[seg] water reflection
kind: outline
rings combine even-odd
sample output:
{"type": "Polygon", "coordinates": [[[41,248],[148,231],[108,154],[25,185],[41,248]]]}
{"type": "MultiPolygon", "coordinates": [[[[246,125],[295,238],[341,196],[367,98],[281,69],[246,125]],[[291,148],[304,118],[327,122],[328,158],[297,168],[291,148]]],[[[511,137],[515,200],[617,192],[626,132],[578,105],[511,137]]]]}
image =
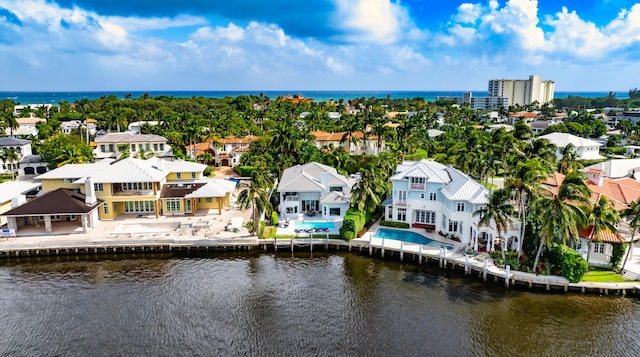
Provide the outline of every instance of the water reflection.
{"type": "Polygon", "coordinates": [[[573,294],[548,294],[501,288],[498,284],[486,284],[477,279],[430,265],[403,264],[395,261],[383,261],[355,254],[245,252],[240,254],[154,255],[95,257],[70,257],[5,260],[0,266],[0,355],[202,355],[353,356],[424,355],[447,356],[472,355],[640,355],[640,339],[638,329],[640,310],[637,299],[573,294]]]}

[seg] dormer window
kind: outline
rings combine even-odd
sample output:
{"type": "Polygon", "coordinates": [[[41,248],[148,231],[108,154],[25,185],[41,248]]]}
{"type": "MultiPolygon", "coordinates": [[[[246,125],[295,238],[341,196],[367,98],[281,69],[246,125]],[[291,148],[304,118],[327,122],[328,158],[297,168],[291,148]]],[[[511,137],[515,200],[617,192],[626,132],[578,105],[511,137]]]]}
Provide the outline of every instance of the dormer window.
{"type": "Polygon", "coordinates": [[[331,186],[330,188],[330,192],[342,192],[343,190],[341,186],[331,186]]]}
{"type": "Polygon", "coordinates": [[[410,177],[410,189],[415,190],[425,190],[426,178],[422,177],[410,177]]]}

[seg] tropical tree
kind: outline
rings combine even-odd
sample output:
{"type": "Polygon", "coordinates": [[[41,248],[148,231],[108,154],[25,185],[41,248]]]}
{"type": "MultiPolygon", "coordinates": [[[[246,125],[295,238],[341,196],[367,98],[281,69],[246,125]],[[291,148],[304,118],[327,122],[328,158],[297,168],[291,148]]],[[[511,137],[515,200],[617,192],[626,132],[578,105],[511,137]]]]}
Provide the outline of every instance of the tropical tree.
{"type": "Polygon", "coordinates": [[[534,269],[537,269],[538,262],[543,249],[545,245],[550,245],[554,240],[558,240],[566,245],[568,239],[578,241],[579,229],[587,225],[587,208],[590,203],[590,191],[585,183],[583,174],[579,172],[573,172],[566,176],[555,195],[549,192],[534,202],[533,207],[541,222],[539,244],[534,263],[534,269]]]}
{"type": "Polygon", "coordinates": [[[505,188],[518,202],[518,217],[521,222],[519,242],[518,257],[520,257],[525,237],[527,220],[527,209],[530,203],[537,198],[542,188],[541,183],[549,174],[548,168],[539,158],[519,162],[511,172],[505,183],[505,188]]]}
{"type": "Polygon", "coordinates": [[[13,136],[13,130],[17,130],[19,128],[19,124],[14,116],[12,112],[7,112],[5,113],[4,113],[2,118],[0,118],[1,120],[1,127],[10,129],[10,136],[13,136]]]}
{"type": "Polygon", "coordinates": [[[489,194],[488,201],[484,206],[474,212],[473,216],[479,216],[479,224],[490,227],[494,224],[501,244],[502,257],[504,260],[505,256],[506,243],[502,239],[502,233],[507,231],[513,220],[514,209],[510,202],[509,193],[503,189],[497,189],[489,194]]]}
{"type": "Polygon", "coordinates": [[[5,149],[0,152],[0,160],[7,164],[12,174],[12,176],[15,180],[15,163],[20,159],[19,155],[16,151],[15,149],[11,148],[9,149],[5,149]]]}
{"type": "Polygon", "coordinates": [[[632,255],[635,234],[640,226],[640,200],[637,200],[630,203],[629,207],[622,212],[624,216],[632,219],[628,223],[632,231],[629,247],[626,253],[624,261],[620,271],[624,271],[625,266],[629,256],[632,255]]]}
{"type": "Polygon", "coordinates": [[[360,179],[353,185],[351,193],[351,205],[360,211],[367,210],[365,211],[373,212],[381,204],[383,195],[387,194],[387,180],[382,169],[372,163],[369,163],[359,169],[360,179]]]}
{"type": "Polygon", "coordinates": [[[202,163],[206,164],[210,163],[214,159],[213,155],[209,152],[204,152],[198,155],[197,154],[197,159],[202,163]]]}
{"type": "Polygon", "coordinates": [[[582,167],[579,161],[578,154],[574,145],[570,143],[563,148],[562,147],[561,153],[562,157],[558,163],[558,171],[565,175],[582,167]]]}
{"type": "Polygon", "coordinates": [[[592,241],[600,242],[604,234],[609,233],[617,234],[617,230],[616,225],[619,221],[620,217],[612,202],[609,201],[605,196],[601,196],[599,200],[591,206],[588,218],[590,225],[591,230],[592,228],[590,239],[588,243],[587,262],[588,267],[590,256],[592,241]]]}
{"type": "Polygon", "coordinates": [[[130,148],[129,144],[125,143],[121,143],[123,144],[117,144],[116,146],[119,153],[119,159],[122,159],[130,157],[130,148]]]}
{"type": "Polygon", "coordinates": [[[237,198],[237,202],[241,210],[245,210],[251,207],[252,209],[252,231],[257,233],[259,225],[258,212],[262,213],[266,210],[271,208],[270,195],[274,184],[273,177],[263,168],[257,168],[251,174],[251,179],[248,187],[240,192],[237,198]]]}
{"type": "Polygon", "coordinates": [[[90,162],[90,157],[86,156],[81,149],[81,148],[73,146],[67,146],[62,149],[62,151],[55,159],[57,162],[57,167],[63,166],[67,164],[81,164],[90,162]]]}

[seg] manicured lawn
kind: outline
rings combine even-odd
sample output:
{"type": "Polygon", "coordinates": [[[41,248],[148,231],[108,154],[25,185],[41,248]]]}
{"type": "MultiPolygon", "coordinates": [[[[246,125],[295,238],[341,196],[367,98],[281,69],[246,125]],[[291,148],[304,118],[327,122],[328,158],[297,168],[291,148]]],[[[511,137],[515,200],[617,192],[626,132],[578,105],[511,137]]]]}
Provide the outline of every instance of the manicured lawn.
{"type": "Polygon", "coordinates": [[[629,282],[618,274],[611,271],[603,270],[593,270],[586,273],[583,277],[582,281],[585,282],[629,282]]]}

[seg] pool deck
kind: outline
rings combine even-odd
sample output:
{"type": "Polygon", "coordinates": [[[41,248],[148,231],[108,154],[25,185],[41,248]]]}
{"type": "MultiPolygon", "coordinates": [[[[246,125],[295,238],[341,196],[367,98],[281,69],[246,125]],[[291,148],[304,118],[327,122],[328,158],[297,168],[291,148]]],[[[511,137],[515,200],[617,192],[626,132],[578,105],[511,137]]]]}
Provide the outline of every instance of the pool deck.
{"type": "Polygon", "coordinates": [[[340,234],[339,231],[342,225],[342,220],[336,220],[314,219],[305,219],[303,220],[290,220],[288,227],[278,227],[276,234],[277,236],[298,237],[308,237],[313,234],[314,235],[336,235],[340,234]],[[315,223],[319,224],[324,223],[333,223],[335,227],[331,228],[327,231],[313,232],[295,232],[297,222],[311,223],[315,223]]]}

